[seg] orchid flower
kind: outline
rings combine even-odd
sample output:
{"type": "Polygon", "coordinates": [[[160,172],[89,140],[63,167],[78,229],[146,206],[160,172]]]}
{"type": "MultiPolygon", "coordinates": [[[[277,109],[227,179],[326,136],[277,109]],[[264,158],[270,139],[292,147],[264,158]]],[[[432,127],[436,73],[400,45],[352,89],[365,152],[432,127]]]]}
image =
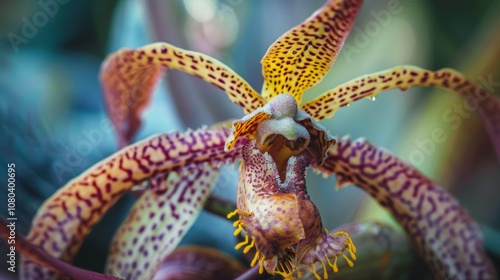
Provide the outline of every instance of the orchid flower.
{"type": "MultiPolygon", "coordinates": [[[[362,2],[358,0],[330,0],[307,20],[287,32],[271,45],[261,62],[264,84],[260,95],[241,77],[220,61],[203,54],[182,49],[166,43],[156,43],[135,49],[122,49],[110,55],[102,65],[100,77],[110,118],[118,133],[121,150],[93,166],[63,187],[43,204],[33,222],[27,240],[63,262],[71,262],[89,231],[123,194],[149,183],[115,236],[110,249],[106,274],[129,279],[152,279],[159,268],[160,263],[173,251],[196,218],[213,189],[221,165],[239,162],[240,177],[238,185],[237,209],[227,217],[237,217],[235,235],[244,233],[244,240],[235,246],[247,253],[255,248],[252,266],[258,265],[260,273],[279,274],[286,278],[302,277],[307,271],[319,279],[328,277],[327,270],[338,272],[338,259],[344,259],[348,266],[355,265],[357,249],[347,231],[331,232],[324,228],[319,212],[307,193],[305,173],[308,167],[327,176],[335,173],[338,188],[353,184],[366,191],[392,214],[405,230],[419,254],[428,264],[437,278],[454,279],[495,279],[495,272],[484,252],[479,227],[451,195],[393,154],[362,139],[336,138],[317,122],[332,117],[337,110],[363,98],[375,98],[379,93],[396,88],[404,90],[416,86],[437,86],[453,91],[464,97],[481,96],[480,113],[489,131],[496,151],[500,156],[500,103],[497,98],[453,69],[432,71],[413,66],[400,66],[357,78],[326,92],[309,102],[301,102],[304,92],[318,83],[330,69],[351,29],[362,2]],[[149,97],[157,79],[164,69],[175,69],[198,77],[222,89],[232,102],[240,105],[246,115],[232,123],[232,129],[222,125],[180,132],[159,134],[129,145],[141,123],[139,115],[148,103],[148,97],[136,102],[134,95],[137,90],[149,97]]],[[[23,262],[22,275],[25,279],[51,279],[56,273],[26,257],[23,262]]]]}

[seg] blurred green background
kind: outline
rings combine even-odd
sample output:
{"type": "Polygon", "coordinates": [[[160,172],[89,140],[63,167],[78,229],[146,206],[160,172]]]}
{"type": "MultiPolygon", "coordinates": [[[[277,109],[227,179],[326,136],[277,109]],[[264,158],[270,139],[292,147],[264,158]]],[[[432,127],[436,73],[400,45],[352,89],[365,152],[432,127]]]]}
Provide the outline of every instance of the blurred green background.
{"type": "MultiPolygon", "coordinates": [[[[98,1],[64,0],[12,1],[0,0],[0,33],[3,37],[0,47],[0,165],[16,163],[18,231],[28,233],[31,219],[42,202],[58,188],[93,164],[116,150],[116,138],[113,131],[102,128],[107,121],[98,76],[100,64],[108,54],[122,47],[136,47],[156,41],[166,41],[183,48],[204,52],[221,60],[245,78],[255,89],[260,90],[263,81],[260,60],[268,48],[280,35],[306,18],[324,3],[319,0],[154,0],[144,1],[126,0],[98,1]]],[[[452,93],[437,89],[415,88],[402,93],[393,91],[380,95],[375,102],[364,100],[339,111],[334,118],[323,123],[333,135],[363,137],[394,152],[453,193],[485,230],[488,251],[499,264],[500,240],[500,168],[483,128],[474,114],[460,115],[454,108],[464,103],[452,93]],[[437,128],[445,131],[447,141],[433,144],[432,149],[421,147],[437,128]],[[445,114],[459,116],[460,124],[452,125],[445,114]]],[[[465,1],[421,0],[366,1],[351,34],[331,71],[319,85],[307,92],[305,101],[339,84],[359,76],[402,64],[412,64],[431,69],[451,67],[461,71],[498,95],[500,91],[500,1],[490,0],[465,1]]],[[[137,140],[155,133],[196,127],[242,116],[241,109],[209,84],[181,73],[168,71],[163,77],[144,116],[144,123],[137,140]]],[[[331,229],[354,220],[380,219],[391,224],[391,219],[357,188],[352,187],[336,192],[333,178],[323,179],[311,172],[308,183],[313,199],[320,209],[326,226],[331,229]]],[[[134,199],[127,195],[111,211],[89,237],[76,261],[76,265],[102,272],[109,241],[134,199]]],[[[218,248],[239,257],[233,248],[231,224],[204,212],[184,241],[218,248]]],[[[214,194],[234,201],[237,172],[231,167],[222,172],[214,194]]],[[[0,171],[0,182],[6,182],[6,171],[0,171]]],[[[408,279],[429,273],[402,275],[408,279]]],[[[6,187],[0,189],[2,196],[6,195],[6,187]]],[[[6,217],[6,206],[0,212],[6,217]]]]}

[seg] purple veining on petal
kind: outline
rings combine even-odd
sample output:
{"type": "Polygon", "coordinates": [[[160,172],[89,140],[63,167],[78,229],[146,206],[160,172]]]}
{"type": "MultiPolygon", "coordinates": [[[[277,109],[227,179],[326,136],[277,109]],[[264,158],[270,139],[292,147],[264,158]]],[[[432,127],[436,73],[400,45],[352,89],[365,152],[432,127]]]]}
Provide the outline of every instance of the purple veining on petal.
{"type": "Polygon", "coordinates": [[[323,166],[315,168],[326,174],[333,173],[342,178],[342,184],[351,183],[361,187],[377,200],[380,204],[389,210],[410,236],[421,257],[425,259],[438,278],[460,278],[467,275],[475,279],[489,279],[495,277],[495,273],[482,247],[482,239],[480,230],[473,220],[454,198],[443,189],[433,183],[413,168],[385,150],[377,148],[363,140],[353,141],[347,138],[343,138],[329,151],[329,155],[323,166]],[[367,174],[366,166],[374,167],[367,174]]]}

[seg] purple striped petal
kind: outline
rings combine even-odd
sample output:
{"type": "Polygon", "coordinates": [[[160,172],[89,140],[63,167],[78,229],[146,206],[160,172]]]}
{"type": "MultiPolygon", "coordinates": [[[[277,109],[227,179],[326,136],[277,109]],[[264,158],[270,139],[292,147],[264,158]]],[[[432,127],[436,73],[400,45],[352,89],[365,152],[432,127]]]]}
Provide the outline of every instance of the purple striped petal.
{"type": "Polygon", "coordinates": [[[425,177],[415,169],[385,150],[377,148],[364,140],[351,141],[347,138],[342,138],[329,152],[324,164],[316,169],[325,174],[336,174],[339,188],[348,184],[354,184],[366,191],[391,213],[407,232],[421,257],[428,263],[437,278],[442,279],[490,279],[495,277],[495,271],[485,254],[482,244],[482,235],[477,225],[467,213],[451,195],[425,177]]]}
{"type": "MultiPolygon", "coordinates": [[[[123,149],[98,163],[63,187],[43,204],[33,221],[31,230],[28,236],[28,240],[54,256],[65,261],[70,262],[78,250],[84,239],[95,223],[99,221],[105,213],[124,193],[128,192],[131,188],[159,175],[178,171],[187,166],[195,168],[205,162],[215,165],[233,161],[241,157],[240,152],[245,138],[238,142],[235,149],[230,152],[224,153],[224,145],[229,133],[227,129],[215,130],[202,129],[183,133],[162,134],[154,136],[123,149]]],[[[24,267],[23,276],[28,279],[33,276],[32,272],[38,268],[32,263],[26,261],[24,267]]],[[[47,270],[43,274],[50,279],[52,273],[47,270]]]]}

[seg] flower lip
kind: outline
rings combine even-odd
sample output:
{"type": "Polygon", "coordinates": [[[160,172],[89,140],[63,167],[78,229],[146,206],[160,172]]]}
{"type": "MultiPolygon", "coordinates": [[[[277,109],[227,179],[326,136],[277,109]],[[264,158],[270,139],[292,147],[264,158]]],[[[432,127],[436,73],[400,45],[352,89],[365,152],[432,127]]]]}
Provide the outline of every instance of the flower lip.
{"type": "Polygon", "coordinates": [[[310,141],[310,136],[308,131],[301,125],[297,123],[290,117],[285,117],[280,119],[270,119],[262,121],[257,127],[256,140],[256,145],[262,153],[269,153],[276,165],[281,181],[286,180],[286,169],[289,158],[299,154],[306,149],[310,141]]]}
{"type": "Polygon", "coordinates": [[[291,149],[296,150],[302,150],[306,147],[309,142],[310,138],[309,132],[307,131],[305,127],[297,123],[291,118],[286,117],[281,119],[271,119],[265,120],[260,123],[257,128],[257,145],[261,146],[266,144],[270,145],[274,144],[272,142],[276,139],[276,135],[280,135],[286,138],[287,142],[294,142],[300,146],[296,147],[290,147],[291,149]]]}

